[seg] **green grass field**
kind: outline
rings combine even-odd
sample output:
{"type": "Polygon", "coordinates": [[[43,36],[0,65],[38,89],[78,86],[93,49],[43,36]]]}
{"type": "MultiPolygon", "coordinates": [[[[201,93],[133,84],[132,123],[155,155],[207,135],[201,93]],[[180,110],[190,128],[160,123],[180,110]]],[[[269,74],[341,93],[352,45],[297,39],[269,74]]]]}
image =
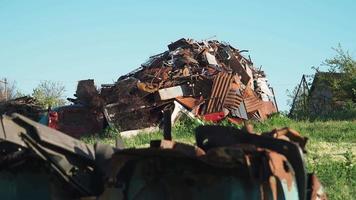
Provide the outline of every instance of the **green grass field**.
{"type": "MultiPolygon", "coordinates": [[[[256,132],[262,132],[269,131],[275,128],[289,127],[295,129],[303,135],[309,138],[307,146],[308,153],[306,158],[308,171],[315,172],[321,181],[328,194],[329,199],[356,199],[356,121],[317,121],[313,122],[303,121],[295,121],[283,116],[277,115],[263,122],[253,122],[254,126],[256,132]]],[[[177,141],[194,144],[194,129],[200,124],[190,120],[185,120],[176,124],[172,131],[173,139],[177,141]]],[[[156,139],[162,139],[162,132],[149,133],[151,134],[143,133],[135,137],[123,139],[126,147],[147,147],[150,141],[156,139]]],[[[118,133],[109,129],[102,137],[92,137],[84,138],[83,140],[90,143],[99,142],[114,145],[118,133]]],[[[222,124],[229,126],[234,126],[224,121],[222,124]]]]}

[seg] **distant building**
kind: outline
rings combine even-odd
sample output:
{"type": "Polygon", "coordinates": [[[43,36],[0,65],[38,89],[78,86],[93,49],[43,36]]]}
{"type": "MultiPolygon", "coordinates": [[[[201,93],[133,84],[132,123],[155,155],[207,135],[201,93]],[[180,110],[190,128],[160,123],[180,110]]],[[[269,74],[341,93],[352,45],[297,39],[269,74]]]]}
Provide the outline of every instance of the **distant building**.
{"type": "Polygon", "coordinates": [[[335,91],[333,84],[335,84],[342,79],[342,73],[321,72],[317,72],[314,77],[309,93],[308,103],[309,111],[315,114],[323,114],[328,113],[339,107],[343,105],[343,99],[340,99],[340,94],[337,93],[341,91],[335,91]]]}
{"type": "Polygon", "coordinates": [[[342,97],[342,91],[336,91],[334,86],[343,78],[342,73],[324,72],[317,72],[314,77],[309,90],[309,84],[306,79],[304,74],[295,95],[289,115],[292,117],[297,117],[303,115],[313,116],[326,114],[339,108],[345,103],[342,97]]]}

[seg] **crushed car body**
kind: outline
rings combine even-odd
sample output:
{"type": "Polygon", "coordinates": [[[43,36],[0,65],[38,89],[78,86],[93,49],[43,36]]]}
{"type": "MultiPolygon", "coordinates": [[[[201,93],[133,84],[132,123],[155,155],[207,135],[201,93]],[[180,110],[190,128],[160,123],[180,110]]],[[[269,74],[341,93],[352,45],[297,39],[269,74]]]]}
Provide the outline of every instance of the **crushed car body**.
{"type": "Polygon", "coordinates": [[[96,160],[95,155],[95,147],[84,143],[58,131],[35,122],[21,115],[15,114],[12,117],[6,116],[1,117],[0,140],[0,147],[1,151],[0,160],[0,179],[1,191],[0,193],[1,199],[70,199],[99,194],[100,188],[98,169],[95,165],[96,160]]]}
{"type": "Polygon", "coordinates": [[[214,126],[200,126],[195,130],[196,146],[173,141],[168,138],[151,142],[150,147],[144,148],[116,148],[101,144],[90,145],[48,127],[44,126],[18,114],[10,116],[2,116],[0,130],[0,193],[1,199],[89,199],[230,199],[327,199],[320,184],[315,176],[306,172],[304,161],[304,156],[307,139],[295,131],[288,128],[274,130],[267,133],[257,134],[253,133],[252,129],[242,130],[230,127],[214,126]]]}

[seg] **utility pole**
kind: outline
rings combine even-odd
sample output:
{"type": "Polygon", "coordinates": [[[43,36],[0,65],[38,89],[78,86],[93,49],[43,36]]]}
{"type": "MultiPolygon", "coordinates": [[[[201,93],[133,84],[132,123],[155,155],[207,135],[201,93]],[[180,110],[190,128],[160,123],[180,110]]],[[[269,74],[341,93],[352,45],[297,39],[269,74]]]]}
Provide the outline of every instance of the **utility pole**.
{"type": "Polygon", "coordinates": [[[5,101],[9,100],[8,99],[7,90],[7,80],[5,77],[4,80],[0,80],[0,82],[4,84],[4,91],[5,101]]]}

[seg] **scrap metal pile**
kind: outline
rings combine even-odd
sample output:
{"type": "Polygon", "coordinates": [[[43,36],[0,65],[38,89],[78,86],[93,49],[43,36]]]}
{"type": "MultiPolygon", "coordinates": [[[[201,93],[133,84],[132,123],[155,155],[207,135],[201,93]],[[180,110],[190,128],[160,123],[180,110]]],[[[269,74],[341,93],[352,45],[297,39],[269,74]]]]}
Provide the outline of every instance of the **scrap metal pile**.
{"type": "Polygon", "coordinates": [[[31,119],[37,121],[39,120],[41,115],[44,111],[37,100],[31,97],[27,96],[23,96],[18,98],[3,102],[0,103],[0,115],[1,115],[5,114],[10,115],[13,113],[18,113],[30,118],[31,119]]]}
{"type": "MultiPolygon", "coordinates": [[[[103,85],[99,92],[92,80],[79,81],[76,93],[76,99],[68,99],[77,105],[66,106],[50,112],[58,112],[58,125],[69,123],[71,129],[83,126],[92,127],[94,123],[102,124],[104,117],[109,124],[117,126],[122,130],[139,129],[164,124],[163,140],[152,140],[149,147],[138,148],[125,148],[120,136],[116,139],[116,147],[105,144],[87,144],[59,131],[38,123],[20,114],[10,114],[16,112],[22,113],[37,121],[42,110],[33,99],[27,97],[14,100],[0,106],[0,138],[0,199],[178,199],[289,199],[314,200],[327,198],[320,183],[315,175],[306,171],[304,159],[307,139],[294,130],[288,128],[278,129],[259,134],[255,133],[252,126],[247,126],[243,129],[213,125],[198,127],[192,135],[195,139],[195,145],[172,141],[171,125],[181,113],[206,120],[216,122],[226,118],[235,123],[248,119],[262,120],[277,110],[273,92],[269,86],[264,72],[253,67],[252,61],[241,55],[242,51],[215,40],[198,42],[188,39],[182,39],[168,45],[168,51],[152,57],[137,70],[119,78],[115,84],[103,85]]],[[[49,112],[47,122],[53,122],[49,112]]]]}
{"type": "Polygon", "coordinates": [[[104,106],[106,119],[111,124],[115,124],[122,130],[139,129],[158,125],[162,118],[162,110],[170,110],[172,114],[172,122],[183,111],[194,117],[198,117],[210,121],[217,122],[226,118],[233,122],[239,123],[243,120],[252,119],[263,120],[270,114],[277,111],[277,108],[273,92],[269,85],[264,72],[255,68],[250,58],[243,57],[242,52],[226,43],[214,40],[197,42],[191,39],[181,39],[168,45],[168,50],[160,54],[153,56],[139,68],[132,72],[119,78],[115,84],[102,85],[101,92],[96,91],[92,80],[79,82],[76,96],[79,97],[73,102],[80,102],[90,106],[94,109],[104,106]]]}

